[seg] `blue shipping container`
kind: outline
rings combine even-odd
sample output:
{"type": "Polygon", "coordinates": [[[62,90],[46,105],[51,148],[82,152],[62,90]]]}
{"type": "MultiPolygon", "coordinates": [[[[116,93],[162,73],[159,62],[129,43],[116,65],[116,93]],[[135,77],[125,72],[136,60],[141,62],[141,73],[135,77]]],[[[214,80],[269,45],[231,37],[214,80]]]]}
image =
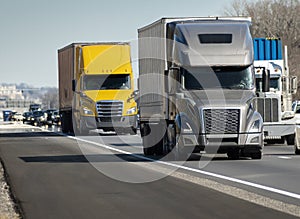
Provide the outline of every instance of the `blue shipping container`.
{"type": "Polygon", "coordinates": [[[280,39],[276,39],[260,38],[254,38],[253,42],[254,46],[254,60],[282,60],[282,43],[280,39]]]}

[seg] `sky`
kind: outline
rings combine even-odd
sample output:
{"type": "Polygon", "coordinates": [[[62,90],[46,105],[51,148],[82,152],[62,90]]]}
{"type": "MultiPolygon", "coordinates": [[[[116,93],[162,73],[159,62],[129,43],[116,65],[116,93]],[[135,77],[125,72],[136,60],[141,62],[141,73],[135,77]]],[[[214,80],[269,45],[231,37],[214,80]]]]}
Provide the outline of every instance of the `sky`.
{"type": "MultiPolygon", "coordinates": [[[[54,87],[58,87],[57,54],[57,50],[73,42],[105,42],[126,41],[136,45],[137,35],[137,29],[163,17],[206,16],[219,16],[223,14],[224,8],[231,5],[232,0],[186,0],[182,1],[176,0],[128,0],[124,1],[108,0],[108,1],[96,0],[0,0],[0,42],[2,42],[0,50],[0,57],[1,71],[0,83],[26,83],[35,87],[41,87],[45,86],[54,87]]],[[[134,59],[133,63],[138,63],[134,59]]]]}

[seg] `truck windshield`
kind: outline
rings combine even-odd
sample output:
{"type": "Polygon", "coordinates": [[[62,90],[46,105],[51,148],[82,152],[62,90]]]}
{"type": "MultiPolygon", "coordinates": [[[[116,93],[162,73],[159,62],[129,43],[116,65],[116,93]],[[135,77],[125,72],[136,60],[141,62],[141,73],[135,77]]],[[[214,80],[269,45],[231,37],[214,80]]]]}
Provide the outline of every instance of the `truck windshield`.
{"type": "Polygon", "coordinates": [[[115,90],[130,89],[130,78],[129,74],[114,74],[112,75],[85,75],[83,78],[83,89],[86,90],[115,90]]]}
{"type": "Polygon", "coordinates": [[[218,89],[231,89],[248,90],[254,88],[254,79],[253,81],[254,75],[253,69],[250,65],[250,67],[208,67],[186,68],[181,68],[181,73],[183,77],[183,84],[185,89],[190,90],[218,89]]]}

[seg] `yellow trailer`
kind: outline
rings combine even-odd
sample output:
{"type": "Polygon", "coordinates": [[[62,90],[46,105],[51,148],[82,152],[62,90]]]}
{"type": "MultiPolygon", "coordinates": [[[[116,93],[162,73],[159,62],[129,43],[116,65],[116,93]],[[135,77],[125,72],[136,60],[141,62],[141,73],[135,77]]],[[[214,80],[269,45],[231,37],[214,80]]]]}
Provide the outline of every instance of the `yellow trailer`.
{"type": "Polygon", "coordinates": [[[132,134],[136,134],[137,126],[137,105],[134,99],[134,83],[130,52],[130,47],[129,43],[117,42],[119,43],[73,43],[59,50],[58,49],[59,94],[59,106],[62,119],[61,123],[63,132],[75,132],[75,134],[88,134],[91,129],[102,129],[106,131],[126,132],[132,134]]]}

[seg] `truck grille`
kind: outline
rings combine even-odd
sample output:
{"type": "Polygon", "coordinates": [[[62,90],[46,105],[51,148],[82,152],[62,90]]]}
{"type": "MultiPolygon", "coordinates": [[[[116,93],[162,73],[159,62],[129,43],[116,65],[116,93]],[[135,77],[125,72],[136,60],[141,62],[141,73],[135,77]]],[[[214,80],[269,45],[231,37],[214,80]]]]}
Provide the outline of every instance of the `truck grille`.
{"type": "Polygon", "coordinates": [[[117,121],[115,120],[121,119],[122,115],[123,107],[123,102],[119,101],[99,101],[98,103],[97,101],[96,107],[99,119],[104,122],[117,121]]]}
{"type": "Polygon", "coordinates": [[[256,110],[260,113],[263,118],[263,121],[266,122],[278,122],[279,120],[279,102],[277,98],[259,98],[259,97],[255,99],[255,106],[256,110]]]}
{"type": "Polygon", "coordinates": [[[206,134],[234,134],[238,133],[239,128],[239,124],[240,110],[238,109],[205,109],[204,112],[205,126],[205,130],[206,134]]]}

